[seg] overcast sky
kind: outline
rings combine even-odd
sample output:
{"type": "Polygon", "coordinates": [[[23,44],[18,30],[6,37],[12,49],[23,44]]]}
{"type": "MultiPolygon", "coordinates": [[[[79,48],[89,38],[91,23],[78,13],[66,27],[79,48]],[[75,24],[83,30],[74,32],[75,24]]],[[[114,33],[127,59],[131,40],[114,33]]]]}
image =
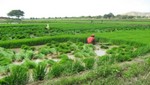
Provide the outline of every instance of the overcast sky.
{"type": "Polygon", "coordinates": [[[92,15],[90,16],[99,15],[103,15],[111,12],[116,15],[132,11],[145,12],[150,12],[150,0],[0,0],[0,16],[7,16],[7,14],[9,11],[19,9],[25,12],[25,16],[23,16],[27,18],[34,17],[61,17],[70,16],[68,17],[75,16],[85,16],[92,15]]]}

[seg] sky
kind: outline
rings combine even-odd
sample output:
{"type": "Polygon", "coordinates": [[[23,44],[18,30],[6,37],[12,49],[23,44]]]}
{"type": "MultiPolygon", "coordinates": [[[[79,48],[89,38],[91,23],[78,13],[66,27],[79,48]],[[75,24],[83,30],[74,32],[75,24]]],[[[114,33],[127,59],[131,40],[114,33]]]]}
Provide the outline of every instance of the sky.
{"type": "Polygon", "coordinates": [[[6,17],[8,12],[9,12],[12,10],[19,10],[17,9],[24,11],[25,14],[24,15],[25,18],[36,17],[40,18],[45,17],[45,18],[50,17],[67,17],[86,16],[91,16],[102,15],[110,13],[110,12],[114,14],[114,15],[121,14],[128,12],[134,11],[141,12],[150,12],[150,0],[0,0],[0,16],[2,16],[6,17]]]}

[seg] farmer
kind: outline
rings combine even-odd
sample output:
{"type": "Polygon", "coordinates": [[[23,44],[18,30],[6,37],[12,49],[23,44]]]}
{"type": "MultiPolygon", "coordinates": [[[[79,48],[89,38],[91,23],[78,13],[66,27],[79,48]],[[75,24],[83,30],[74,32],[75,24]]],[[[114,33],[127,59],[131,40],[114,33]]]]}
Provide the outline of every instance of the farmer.
{"type": "Polygon", "coordinates": [[[95,35],[93,33],[91,36],[87,38],[87,43],[90,44],[95,44],[95,37],[94,39],[95,35]]]}

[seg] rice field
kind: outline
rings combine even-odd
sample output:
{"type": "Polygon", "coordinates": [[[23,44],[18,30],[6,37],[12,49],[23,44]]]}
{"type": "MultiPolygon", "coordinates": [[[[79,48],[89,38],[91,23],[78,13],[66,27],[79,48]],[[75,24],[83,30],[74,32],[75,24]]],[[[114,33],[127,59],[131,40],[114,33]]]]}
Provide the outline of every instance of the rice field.
{"type": "Polygon", "coordinates": [[[134,85],[141,84],[148,85],[149,77],[150,77],[149,73],[150,55],[149,56],[150,48],[150,27],[149,20],[93,20],[92,24],[90,20],[41,20],[33,21],[25,20],[20,24],[0,24],[0,32],[1,36],[0,41],[0,85],[55,85],[103,85],[127,85],[131,84],[134,85]],[[96,40],[96,45],[90,44],[86,44],[86,38],[94,33],[96,40]],[[49,23],[49,29],[44,27],[49,23]]]}

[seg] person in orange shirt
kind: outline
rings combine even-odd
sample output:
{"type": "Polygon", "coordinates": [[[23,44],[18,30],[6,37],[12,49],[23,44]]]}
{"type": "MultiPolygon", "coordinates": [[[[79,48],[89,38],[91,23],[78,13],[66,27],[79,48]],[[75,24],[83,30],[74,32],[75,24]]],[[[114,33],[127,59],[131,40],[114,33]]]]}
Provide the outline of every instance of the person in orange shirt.
{"type": "Polygon", "coordinates": [[[91,36],[87,38],[87,43],[90,44],[95,44],[95,35],[93,33],[91,36]]]}

